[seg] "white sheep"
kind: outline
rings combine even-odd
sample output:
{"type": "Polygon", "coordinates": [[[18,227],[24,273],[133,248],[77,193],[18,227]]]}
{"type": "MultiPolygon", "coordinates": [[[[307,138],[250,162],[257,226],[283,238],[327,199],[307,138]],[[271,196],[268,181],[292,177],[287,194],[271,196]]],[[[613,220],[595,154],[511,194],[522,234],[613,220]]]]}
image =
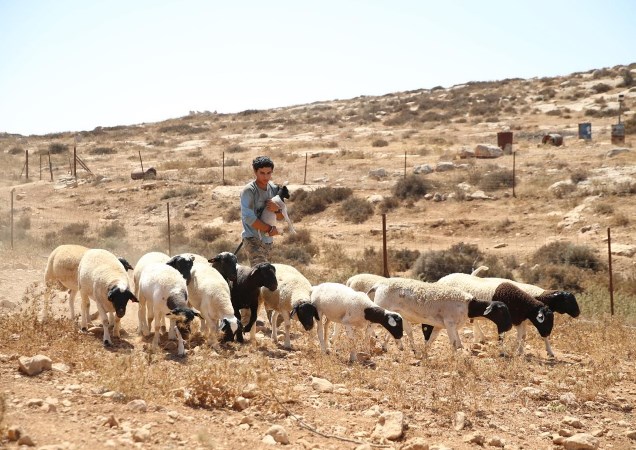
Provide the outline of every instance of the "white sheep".
{"type": "Polygon", "coordinates": [[[138,317],[138,334],[149,335],[149,328],[147,320],[147,310],[148,306],[144,300],[140,298],[139,291],[139,281],[143,271],[148,265],[156,263],[165,263],[170,260],[170,256],[162,252],[150,252],[141,256],[137,263],[133,271],[134,293],[139,300],[138,317]]]}
{"type": "MultiPolygon", "coordinates": [[[[183,273],[166,263],[151,263],[144,268],[139,280],[139,296],[148,306],[148,321],[150,325],[155,318],[154,333],[152,345],[153,349],[157,349],[159,345],[160,327],[165,317],[176,322],[174,329],[178,344],[177,354],[182,357],[185,353],[183,336],[189,334],[190,322],[196,317],[202,317],[197,311],[187,306],[188,294],[186,282],[183,273]]],[[[192,269],[193,259],[185,259],[184,267],[189,265],[188,273],[192,269]]]]}
{"type": "Polygon", "coordinates": [[[299,305],[309,303],[312,286],[310,282],[297,269],[292,266],[284,264],[272,264],[276,270],[277,289],[272,291],[264,287],[260,288],[260,300],[263,304],[266,310],[273,312],[270,318],[272,329],[272,338],[275,344],[278,340],[277,332],[278,334],[277,321],[279,315],[283,317],[285,328],[285,337],[284,348],[291,348],[290,337],[290,314],[293,310],[297,311],[299,305]]]}
{"type": "MultiPolygon", "coordinates": [[[[378,323],[388,330],[395,339],[400,339],[403,334],[403,321],[400,314],[385,309],[373,303],[366,294],[356,291],[349,287],[338,283],[322,283],[312,288],[310,302],[302,307],[298,305],[295,310],[298,317],[305,329],[311,329],[314,318],[318,321],[324,320],[323,324],[318,323],[317,328],[318,337],[322,351],[326,353],[327,349],[324,336],[330,322],[342,324],[345,328],[347,335],[352,341],[355,337],[354,328],[364,328],[368,344],[370,336],[370,323],[378,323]]],[[[356,351],[352,348],[350,354],[350,361],[356,361],[356,351]]]]}
{"type": "Polygon", "coordinates": [[[78,290],[78,269],[81,258],[89,248],[79,245],[65,244],[57,247],[51,252],[48,258],[45,273],[45,284],[50,287],[58,282],[65,288],[69,290],[69,305],[70,317],[73,321],[75,317],[74,308],[74,300],[78,290]]]}
{"type": "Polygon", "coordinates": [[[130,290],[128,278],[126,270],[116,256],[106,250],[100,249],[86,250],[80,261],[78,268],[78,286],[82,301],[82,329],[87,330],[89,307],[89,299],[91,298],[95,301],[103,327],[103,342],[106,347],[112,345],[108,328],[108,312],[115,312],[113,335],[119,338],[120,320],[125,314],[128,301],[138,302],[137,298],[130,290]]]}
{"type": "Polygon", "coordinates": [[[208,342],[215,350],[219,351],[219,346],[214,334],[218,322],[221,321],[221,328],[225,334],[225,340],[232,340],[235,334],[242,332],[240,323],[235,316],[231,300],[230,288],[223,276],[206,261],[202,262],[196,260],[191,270],[192,278],[188,287],[189,303],[201,313],[202,332],[208,336],[208,342]]]}
{"type": "Polygon", "coordinates": [[[373,274],[365,273],[353,275],[346,281],[345,285],[348,286],[357,291],[366,293],[377,283],[382,282],[388,278],[378,275],[373,274]]]}
{"type": "MultiPolygon", "coordinates": [[[[510,312],[511,319],[517,330],[518,353],[523,354],[526,332],[525,320],[531,321],[545,342],[546,350],[550,357],[554,356],[550,345],[549,338],[554,322],[554,315],[550,308],[512,284],[507,282],[502,283],[495,281],[490,281],[473,275],[461,273],[453,273],[439,279],[437,283],[458,288],[473,295],[480,300],[491,301],[500,301],[506,304],[510,312]]],[[[474,337],[478,340],[483,339],[483,334],[474,321],[474,337]]]]}
{"type": "Polygon", "coordinates": [[[412,333],[410,322],[415,323],[427,324],[433,327],[428,337],[425,334],[425,346],[430,346],[434,341],[442,328],[446,328],[450,343],[456,350],[463,347],[458,331],[469,318],[484,316],[497,324],[500,334],[511,329],[511,318],[506,306],[500,302],[492,302],[480,301],[470,294],[459,289],[434,283],[428,283],[417,280],[402,278],[385,279],[373,286],[369,292],[369,297],[379,306],[398,312],[404,318],[404,329],[410,341],[413,350],[417,353],[412,333]]]}

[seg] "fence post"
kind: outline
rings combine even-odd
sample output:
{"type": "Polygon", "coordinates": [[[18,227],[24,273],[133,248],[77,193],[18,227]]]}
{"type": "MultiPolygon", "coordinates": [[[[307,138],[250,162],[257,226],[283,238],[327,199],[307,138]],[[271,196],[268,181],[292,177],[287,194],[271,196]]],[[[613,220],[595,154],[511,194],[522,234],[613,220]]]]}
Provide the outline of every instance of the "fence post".
{"type": "Polygon", "coordinates": [[[26,160],[26,178],[28,181],[29,177],[29,154],[28,150],[25,150],[26,160]]]}
{"type": "Polygon", "coordinates": [[[610,305],[610,312],[613,317],[614,314],[614,309],[613,286],[613,280],[612,265],[611,242],[611,238],[610,229],[608,226],[607,230],[608,240],[608,257],[609,279],[609,283],[610,305]]]}
{"type": "Polygon", "coordinates": [[[39,157],[39,178],[41,181],[42,177],[42,155],[40,152],[39,157]]]}
{"type": "Polygon", "coordinates": [[[16,188],[12,188],[10,192],[11,199],[10,218],[10,228],[11,246],[12,251],[14,248],[14,199],[13,195],[16,188]]]}
{"type": "Polygon", "coordinates": [[[513,158],[512,180],[512,194],[513,198],[516,198],[515,188],[515,184],[516,162],[516,152],[512,152],[513,158]]]}
{"type": "Polygon", "coordinates": [[[171,247],[171,234],[170,217],[170,213],[169,202],[167,202],[167,223],[168,243],[168,253],[171,257],[172,256],[171,247]]]}
{"type": "Polygon", "coordinates": [[[386,215],[384,212],[382,215],[382,224],[383,246],[383,276],[388,278],[389,276],[388,264],[387,247],[386,224],[386,215]]]}
{"type": "Polygon", "coordinates": [[[76,149],[76,145],[74,145],[73,156],[73,170],[75,179],[77,180],[77,158],[76,149]]]}
{"type": "Polygon", "coordinates": [[[140,165],[141,163],[142,179],[144,174],[143,163],[140,149],[138,152],[139,153],[140,165]]]}
{"type": "Polygon", "coordinates": [[[308,154],[306,152],[305,156],[305,160],[304,173],[303,185],[307,184],[306,183],[307,167],[308,154]]]}
{"type": "Polygon", "coordinates": [[[225,185],[225,176],[224,178],[225,170],[224,153],[223,151],[222,153],[222,184],[225,185]]]}
{"type": "Polygon", "coordinates": [[[50,181],[53,182],[53,178],[52,167],[51,158],[50,149],[48,153],[48,158],[50,174],[50,181]]]}

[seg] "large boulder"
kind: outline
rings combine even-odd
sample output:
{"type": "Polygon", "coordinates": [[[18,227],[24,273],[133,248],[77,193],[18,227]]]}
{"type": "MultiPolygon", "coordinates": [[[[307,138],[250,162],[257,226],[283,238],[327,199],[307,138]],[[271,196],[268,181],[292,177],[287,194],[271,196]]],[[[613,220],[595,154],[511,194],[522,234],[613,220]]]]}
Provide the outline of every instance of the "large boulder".
{"type": "Polygon", "coordinates": [[[474,153],[476,158],[495,158],[503,156],[503,150],[499,147],[495,145],[485,144],[477,144],[474,153]]]}

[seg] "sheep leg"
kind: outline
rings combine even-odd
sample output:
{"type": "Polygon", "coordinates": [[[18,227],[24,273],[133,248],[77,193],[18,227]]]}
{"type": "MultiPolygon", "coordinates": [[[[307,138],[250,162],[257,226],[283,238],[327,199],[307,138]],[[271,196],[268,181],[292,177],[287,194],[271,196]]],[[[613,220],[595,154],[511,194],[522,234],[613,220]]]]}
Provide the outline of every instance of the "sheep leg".
{"type": "Polygon", "coordinates": [[[325,343],[324,334],[324,328],[322,324],[318,323],[317,330],[317,334],[321,350],[323,353],[327,353],[327,348],[325,343]]]}
{"type": "MultiPolygon", "coordinates": [[[[322,325],[323,329],[323,336],[328,336],[328,330],[330,322],[329,318],[325,317],[322,325]]],[[[324,340],[325,346],[325,350],[328,354],[329,350],[329,344],[328,340],[324,340]]]]}
{"type": "Polygon", "coordinates": [[[244,329],[245,332],[250,332],[253,328],[257,318],[258,304],[257,302],[255,305],[251,305],[249,309],[250,313],[249,321],[248,322],[244,329]]]}
{"type": "Polygon", "coordinates": [[[88,327],[89,307],[89,299],[88,295],[81,293],[81,330],[83,331],[87,331],[88,327]]]}
{"type": "MultiPolygon", "coordinates": [[[[234,308],[234,314],[237,319],[238,322],[242,324],[242,316],[240,310],[240,308],[234,308]]],[[[242,343],[244,343],[243,332],[244,331],[238,331],[236,335],[237,342],[242,343]]],[[[210,329],[211,327],[211,323],[210,325],[210,329]]]]}
{"type": "Polygon", "coordinates": [[[284,347],[287,349],[291,349],[290,336],[291,321],[290,317],[289,312],[285,311],[281,314],[283,317],[285,329],[285,340],[284,347]]]}
{"type": "Polygon", "coordinates": [[[332,344],[336,341],[341,331],[341,325],[338,323],[334,322],[333,330],[329,339],[332,344]]]}
{"type": "Polygon", "coordinates": [[[483,332],[478,322],[478,320],[473,320],[473,338],[474,342],[478,343],[482,343],[485,342],[485,337],[483,332]]]}
{"type": "Polygon", "coordinates": [[[355,333],[352,326],[348,325],[345,325],[345,330],[348,337],[349,338],[350,352],[349,362],[353,362],[357,361],[357,354],[355,346],[355,333]]]}
{"type": "Polygon", "coordinates": [[[120,338],[120,319],[119,317],[115,317],[115,322],[113,328],[113,336],[119,338],[120,338]]]}
{"type": "Polygon", "coordinates": [[[457,328],[457,324],[454,322],[445,322],[445,327],[447,331],[449,341],[455,350],[461,349],[463,347],[457,328]]]}
{"type": "Polygon", "coordinates": [[[103,329],[103,344],[106,348],[112,346],[112,342],[109,331],[109,320],[108,315],[101,304],[102,303],[96,302],[99,315],[102,323],[103,329]]]}
{"type": "Polygon", "coordinates": [[[278,336],[277,321],[279,313],[275,310],[273,310],[270,319],[270,323],[272,330],[272,336],[271,334],[272,339],[275,344],[278,342],[278,336]]]}
{"type": "Polygon", "coordinates": [[[70,319],[74,321],[75,320],[74,303],[77,292],[77,290],[69,290],[69,303],[70,319]]]}
{"type": "Polygon", "coordinates": [[[516,326],[517,332],[517,336],[518,354],[520,355],[524,354],[524,347],[526,335],[526,332],[525,321],[520,324],[516,326]]]}
{"type": "Polygon", "coordinates": [[[173,326],[175,327],[173,328],[178,344],[177,356],[185,356],[185,352],[184,341],[180,332],[179,331],[177,326],[173,326]]]}
{"type": "MultiPolygon", "coordinates": [[[[412,349],[415,355],[418,355],[418,352],[416,348],[411,324],[408,320],[403,320],[403,329],[407,336],[412,349]]],[[[403,350],[403,345],[401,341],[401,339],[395,339],[397,345],[400,350],[403,350]]]]}
{"type": "Polygon", "coordinates": [[[373,342],[374,332],[372,326],[373,325],[369,322],[366,327],[365,334],[365,339],[368,353],[371,354],[371,353],[373,349],[373,342]]]}
{"type": "MultiPolygon", "coordinates": [[[[176,321],[170,317],[169,322],[170,324],[168,332],[168,339],[171,340],[176,340],[177,338],[174,329],[176,326],[176,321]]],[[[165,326],[165,317],[162,321],[163,324],[164,322],[164,328],[165,326]]]]}
{"type": "Polygon", "coordinates": [[[546,350],[547,353],[550,358],[554,358],[555,357],[550,344],[549,337],[550,336],[547,336],[543,338],[545,342],[546,350]]]}
{"type": "Polygon", "coordinates": [[[425,342],[425,349],[426,349],[431,346],[438,336],[441,331],[441,327],[434,327],[429,337],[425,342]]]}
{"type": "Polygon", "coordinates": [[[138,309],[138,333],[146,337],[149,333],[149,325],[147,321],[146,306],[146,300],[141,294],[138,298],[139,302],[138,309]]]}
{"type": "MultiPolygon", "coordinates": [[[[162,314],[158,314],[154,325],[154,333],[152,345],[153,350],[158,350],[159,348],[160,329],[163,322],[163,316],[162,314]]],[[[153,315],[149,317],[154,317],[154,311],[149,313],[153,315]]]]}

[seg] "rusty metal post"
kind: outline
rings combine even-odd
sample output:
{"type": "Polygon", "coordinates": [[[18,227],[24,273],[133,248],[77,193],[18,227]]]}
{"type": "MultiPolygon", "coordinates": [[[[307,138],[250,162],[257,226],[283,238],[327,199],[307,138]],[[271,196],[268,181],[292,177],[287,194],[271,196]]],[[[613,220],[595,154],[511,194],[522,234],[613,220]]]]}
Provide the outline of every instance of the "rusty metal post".
{"type": "Polygon", "coordinates": [[[168,253],[171,257],[172,256],[171,247],[171,235],[170,216],[170,211],[169,202],[167,202],[167,223],[168,243],[168,253]]]}
{"type": "Polygon", "coordinates": [[[513,161],[512,178],[512,194],[513,198],[516,198],[515,188],[515,184],[516,162],[516,152],[513,151],[512,153],[513,157],[513,161]]]}
{"type": "Polygon", "coordinates": [[[16,188],[12,188],[10,192],[11,199],[10,224],[10,229],[11,247],[12,251],[14,248],[14,199],[13,195],[16,188]]]}
{"type": "Polygon", "coordinates": [[[48,155],[48,159],[50,174],[50,181],[53,182],[53,175],[52,170],[51,155],[49,150],[48,155]]]}
{"type": "Polygon", "coordinates": [[[43,179],[42,178],[42,155],[40,152],[39,157],[39,180],[43,179]]]}
{"type": "Polygon", "coordinates": [[[73,156],[73,170],[75,179],[77,180],[77,158],[76,145],[74,145],[73,156]]]}
{"type": "Polygon", "coordinates": [[[386,224],[386,214],[382,213],[382,224],[383,246],[383,276],[389,278],[388,262],[387,247],[386,224]]]}
{"type": "Polygon", "coordinates": [[[25,150],[26,162],[26,178],[28,181],[29,177],[29,154],[28,150],[25,150]]]}
{"type": "Polygon", "coordinates": [[[144,174],[143,163],[142,158],[140,150],[138,151],[139,155],[140,162],[141,166],[142,176],[142,179],[144,174]]]}
{"type": "Polygon", "coordinates": [[[225,163],[224,152],[222,152],[222,184],[225,185],[225,176],[224,178],[225,170],[225,163]]]}
{"type": "Polygon", "coordinates": [[[613,285],[612,261],[611,246],[611,238],[610,229],[608,226],[607,230],[608,240],[608,256],[609,278],[609,283],[610,305],[610,312],[613,317],[614,314],[614,308],[613,285]]]}
{"type": "Polygon", "coordinates": [[[306,183],[307,167],[308,154],[306,152],[305,159],[304,174],[303,185],[307,184],[306,183]]]}

